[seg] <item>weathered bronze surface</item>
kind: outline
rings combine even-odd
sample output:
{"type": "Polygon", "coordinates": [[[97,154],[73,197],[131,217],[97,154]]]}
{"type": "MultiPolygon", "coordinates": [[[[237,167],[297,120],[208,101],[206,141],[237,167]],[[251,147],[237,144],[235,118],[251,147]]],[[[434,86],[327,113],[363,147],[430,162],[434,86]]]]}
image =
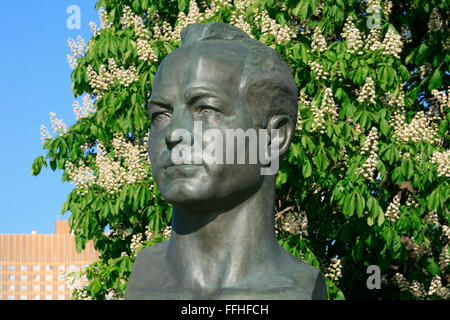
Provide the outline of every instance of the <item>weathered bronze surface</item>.
{"type": "MultiPolygon", "coordinates": [[[[288,150],[295,128],[297,113],[297,89],[289,67],[274,50],[252,39],[239,29],[223,23],[204,23],[187,26],[182,32],[182,46],[167,56],[160,65],[154,80],[149,109],[152,119],[152,127],[149,138],[149,152],[153,176],[162,195],[173,207],[172,233],[169,240],[141,250],[136,259],[127,288],[125,299],[326,299],[326,283],[321,272],[288,253],[277,242],[274,224],[275,175],[261,175],[261,168],[271,165],[258,163],[226,164],[211,163],[175,165],[171,157],[176,147],[183,146],[184,150],[192,148],[196,136],[190,141],[178,138],[173,131],[182,128],[192,133],[195,121],[201,121],[203,130],[214,128],[225,136],[227,129],[278,129],[278,136],[270,135],[267,144],[278,145],[281,158],[288,150]]],[[[225,149],[224,153],[238,152],[237,148],[225,149]]],[[[249,146],[244,149],[248,160],[249,146]]],[[[209,141],[200,141],[204,148],[209,141]]]]}

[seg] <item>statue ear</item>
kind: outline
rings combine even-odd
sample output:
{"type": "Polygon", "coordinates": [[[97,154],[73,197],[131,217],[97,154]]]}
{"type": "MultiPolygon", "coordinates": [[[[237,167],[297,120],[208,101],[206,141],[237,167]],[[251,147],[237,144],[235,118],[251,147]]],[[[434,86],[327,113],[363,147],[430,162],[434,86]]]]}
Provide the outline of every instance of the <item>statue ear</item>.
{"type": "Polygon", "coordinates": [[[269,140],[269,144],[277,144],[279,152],[280,158],[288,151],[293,135],[295,129],[294,124],[289,116],[285,115],[275,115],[270,118],[267,124],[267,128],[269,136],[270,136],[269,140]],[[275,129],[278,130],[278,135],[273,135],[271,129],[275,129]]]}

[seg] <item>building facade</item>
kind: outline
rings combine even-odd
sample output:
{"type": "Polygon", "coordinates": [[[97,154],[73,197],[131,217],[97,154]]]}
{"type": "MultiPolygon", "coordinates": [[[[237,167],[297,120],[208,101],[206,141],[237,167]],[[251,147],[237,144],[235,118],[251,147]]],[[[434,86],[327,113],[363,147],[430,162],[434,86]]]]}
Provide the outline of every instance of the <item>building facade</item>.
{"type": "Polygon", "coordinates": [[[98,260],[98,254],[95,250],[91,241],[87,244],[85,249],[80,254],[76,250],[74,236],[70,234],[70,229],[66,220],[58,220],[56,224],[56,234],[38,234],[34,232],[30,234],[0,234],[0,300],[66,300],[71,298],[72,292],[65,280],[64,274],[82,270],[94,261],[98,260]]]}

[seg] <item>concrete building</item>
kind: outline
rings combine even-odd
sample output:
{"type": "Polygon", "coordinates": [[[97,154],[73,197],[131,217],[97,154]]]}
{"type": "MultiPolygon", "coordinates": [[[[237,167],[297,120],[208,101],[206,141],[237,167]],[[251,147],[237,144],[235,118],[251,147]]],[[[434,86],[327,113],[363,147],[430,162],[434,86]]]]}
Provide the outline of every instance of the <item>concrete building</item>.
{"type": "Polygon", "coordinates": [[[64,280],[64,273],[81,270],[94,261],[98,260],[98,253],[94,249],[92,241],[87,244],[85,250],[80,253],[76,252],[74,237],[70,232],[67,221],[59,220],[56,224],[56,234],[38,234],[34,232],[30,234],[0,234],[0,300],[65,300],[70,299],[72,293],[64,280]]]}

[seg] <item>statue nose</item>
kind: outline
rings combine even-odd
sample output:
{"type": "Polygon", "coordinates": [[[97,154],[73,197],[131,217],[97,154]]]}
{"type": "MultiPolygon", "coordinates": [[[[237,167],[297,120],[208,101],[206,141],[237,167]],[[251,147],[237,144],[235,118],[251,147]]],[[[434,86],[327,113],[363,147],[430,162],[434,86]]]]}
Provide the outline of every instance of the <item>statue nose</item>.
{"type": "Polygon", "coordinates": [[[181,142],[190,146],[193,145],[192,129],[191,118],[187,110],[184,107],[174,108],[174,110],[169,125],[168,124],[165,139],[166,143],[169,149],[171,149],[176,145],[181,142]]]}

